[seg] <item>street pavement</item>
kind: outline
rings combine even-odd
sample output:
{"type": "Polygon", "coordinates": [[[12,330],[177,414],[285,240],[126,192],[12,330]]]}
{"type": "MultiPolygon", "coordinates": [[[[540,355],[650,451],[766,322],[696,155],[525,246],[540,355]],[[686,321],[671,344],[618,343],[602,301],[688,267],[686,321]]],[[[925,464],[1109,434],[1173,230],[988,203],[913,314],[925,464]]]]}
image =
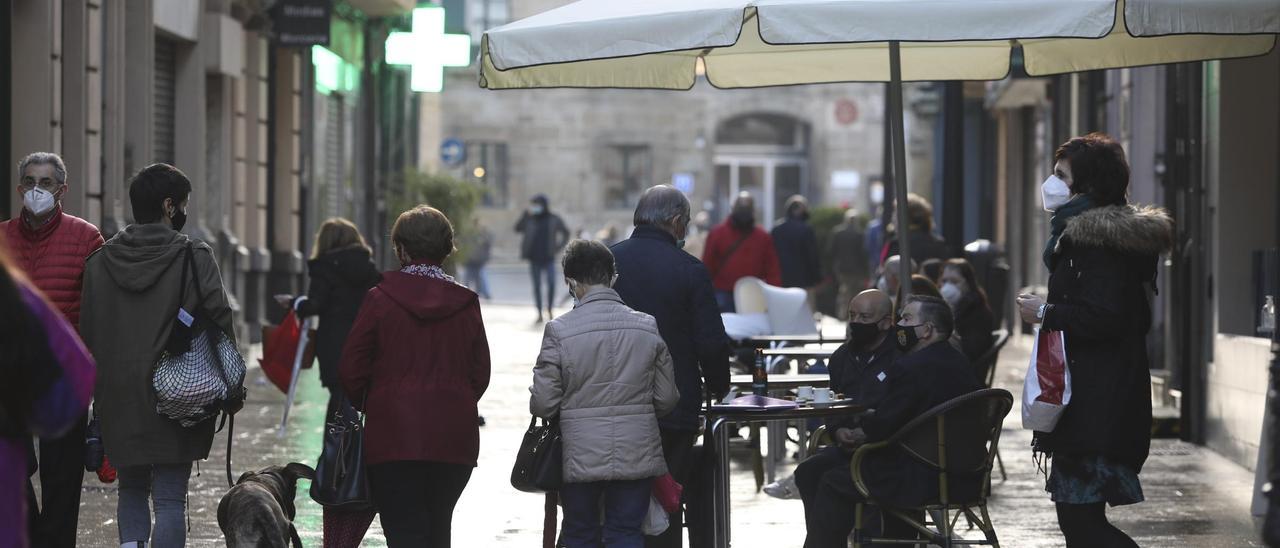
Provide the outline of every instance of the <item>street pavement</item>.
{"type": "MultiPolygon", "coordinates": [[[[528,292],[527,271],[511,267],[499,270],[501,304],[485,303],[483,312],[493,360],[492,382],[479,407],[488,424],[481,429],[480,463],[455,510],[453,534],[457,547],[539,546],[543,519],[542,497],[513,491],[508,481],[513,459],[529,419],[527,403],[532,364],[540,346],[542,326],[534,323],[529,294],[519,295],[520,285],[528,292]]],[[[1147,502],[1108,511],[1118,526],[1133,535],[1141,546],[1172,546],[1219,547],[1260,546],[1249,511],[1253,474],[1204,448],[1173,440],[1157,440],[1141,476],[1147,502]]],[[[277,435],[285,395],[264,380],[260,369],[253,367],[249,375],[250,396],[235,425],[232,474],[293,461],[313,464],[319,454],[326,392],[319,384],[316,368],[304,371],[285,437],[277,435]]],[[[1022,430],[1016,407],[1007,420],[1001,444],[1008,480],[994,479],[990,510],[1003,546],[1016,547],[1062,547],[1052,504],[1043,490],[1044,480],[1031,460],[1030,433],[1022,430]]],[[[799,500],[776,500],[756,491],[747,447],[740,443],[732,453],[733,546],[747,547],[801,546],[804,534],[803,510],[799,500]]],[[[200,475],[192,477],[189,496],[190,546],[219,546],[224,544],[215,519],[218,501],[227,488],[224,468],[225,434],[217,435],[210,459],[200,464],[200,475]]],[[[86,473],[80,512],[79,546],[116,547],[116,484],[105,485],[86,473]]],[[[1026,341],[1014,338],[1000,358],[997,384],[1018,394],[1030,347],[1026,341]]],[[[321,508],[307,497],[308,481],[299,482],[297,499],[299,532],[306,546],[321,545],[321,508]]],[[[364,546],[386,546],[376,519],[364,546]]],[[[781,473],[794,467],[794,460],[789,459],[781,473]]]]}

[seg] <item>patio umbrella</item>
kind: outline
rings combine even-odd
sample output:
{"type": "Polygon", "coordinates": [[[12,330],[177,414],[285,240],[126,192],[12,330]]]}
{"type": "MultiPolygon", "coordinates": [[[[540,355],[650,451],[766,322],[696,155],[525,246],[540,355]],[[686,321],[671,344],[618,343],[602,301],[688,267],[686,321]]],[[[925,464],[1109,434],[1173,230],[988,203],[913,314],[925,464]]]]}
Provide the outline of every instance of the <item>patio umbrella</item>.
{"type": "MultiPolygon", "coordinates": [[[[688,90],[702,69],[709,84],[722,89],[838,82],[887,82],[898,219],[906,219],[905,137],[903,130],[902,81],[1001,80],[1009,74],[1013,49],[1021,47],[1026,73],[1039,76],[1091,70],[1254,56],[1270,53],[1280,32],[1280,1],[1274,0],[755,0],[582,0],[487,31],[482,40],[480,86],[491,89],[572,87],[688,90]]],[[[911,256],[905,230],[898,230],[900,255],[911,256]]],[[[909,292],[909,261],[902,261],[901,284],[909,292]]]]}

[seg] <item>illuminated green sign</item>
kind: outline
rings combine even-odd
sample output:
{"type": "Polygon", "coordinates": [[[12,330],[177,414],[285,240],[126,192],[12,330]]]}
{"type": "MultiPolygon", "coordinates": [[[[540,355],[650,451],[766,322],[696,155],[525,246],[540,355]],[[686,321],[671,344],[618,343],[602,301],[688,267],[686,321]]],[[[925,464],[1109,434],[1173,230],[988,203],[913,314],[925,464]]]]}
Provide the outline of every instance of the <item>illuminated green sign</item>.
{"type": "Polygon", "coordinates": [[[322,93],[327,94],[337,92],[350,93],[357,89],[359,76],[357,68],[332,51],[322,46],[317,45],[312,47],[312,62],[314,67],[315,85],[316,89],[322,93]]]}
{"type": "Polygon", "coordinates": [[[441,92],[443,87],[443,67],[464,67],[470,64],[471,37],[467,35],[445,34],[445,11],[443,7],[431,5],[414,9],[412,15],[412,32],[394,32],[389,35],[385,45],[385,56],[387,64],[408,65],[411,71],[411,89],[420,92],[441,92]]]}

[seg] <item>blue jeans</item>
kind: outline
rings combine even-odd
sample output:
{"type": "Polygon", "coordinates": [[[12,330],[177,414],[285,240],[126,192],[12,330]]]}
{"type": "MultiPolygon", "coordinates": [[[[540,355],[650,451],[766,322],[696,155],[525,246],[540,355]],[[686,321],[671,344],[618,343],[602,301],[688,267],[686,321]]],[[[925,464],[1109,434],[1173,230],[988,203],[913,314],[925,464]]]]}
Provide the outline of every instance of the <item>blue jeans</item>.
{"type": "Polygon", "coordinates": [[[731,313],[736,312],[736,309],[733,291],[715,290],[714,293],[717,304],[721,313],[731,313]]]}
{"type": "Polygon", "coordinates": [[[465,281],[467,286],[475,290],[479,296],[485,299],[491,299],[487,274],[484,265],[467,265],[465,268],[465,281]]]}
{"type": "Polygon", "coordinates": [[[641,526],[648,510],[652,487],[652,477],[638,480],[614,481],[602,481],[583,483],[565,483],[559,493],[564,509],[562,543],[565,548],[598,548],[602,545],[607,548],[643,548],[644,542],[641,526]],[[602,527],[599,513],[602,496],[604,500],[604,522],[602,527]]]}
{"type": "Polygon", "coordinates": [[[555,278],[556,272],[554,260],[550,260],[543,262],[530,261],[530,271],[532,282],[535,302],[535,306],[539,311],[546,310],[550,311],[554,305],[555,289],[555,278]],[[541,288],[539,282],[545,277],[546,293],[547,296],[544,309],[541,288]]]}
{"type": "Polygon", "coordinates": [[[179,464],[164,464],[121,467],[118,471],[119,486],[117,515],[119,539],[121,544],[132,542],[149,542],[148,546],[156,548],[177,548],[185,545],[185,525],[186,498],[192,463],[179,464]],[[153,531],[151,510],[148,503],[148,497],[154,506],[155,522],[153,531]]]}

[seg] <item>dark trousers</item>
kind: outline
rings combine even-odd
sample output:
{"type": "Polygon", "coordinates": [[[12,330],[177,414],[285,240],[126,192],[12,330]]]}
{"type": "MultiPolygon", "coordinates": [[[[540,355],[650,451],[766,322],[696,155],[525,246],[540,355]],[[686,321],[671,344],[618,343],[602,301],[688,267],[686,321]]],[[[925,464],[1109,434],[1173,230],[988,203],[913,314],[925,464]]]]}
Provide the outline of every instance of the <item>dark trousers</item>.
{"type": "Polygon", "coordinates": [[[719,310],[723,313],[731,313],[736,312],[736,305],[734,299],[734,295],[732,291],[719,290],[715,290],[714,294],[719,310]]]}
{"type": "Polygon", "coordinates": [[[531,260],[529,264],[535,302],[535,307],[540,311],[545,310],[550,311],[554,305],[555,289],[556,280],[555,279],[555,270],[554,259],[541,262],[531,260]],[[543,305],[543,292],[539,283],[545,279],[546,296],[545,309],[543,305]]]}
{"type": "MultiPolygon", "coordinates": [[[[806,533],[804,548],[846,548],[849,537],[856,523],[856,504],[866,500],[853,484],[852,475],[849,467],[851,456],[837,448],[829,447],[802,462],[796,471],[795,478],[805,507],[806,533]]],[[[896,518],[886,515],[882,527],[885,538],[912,539],[917,538],[915,530],[896,518]]],[[[875,536],[878,532],[879,512],[872,511],[873,507],[863,507],[863,537],[875,536]]]]}
{"type": "Polygon", "coordinates": [[[368,465],[371,492],[380,517],[388,547],[421,548],[448,548],[451,544],[451,522],[453,510],[475,467],[468,465],[422,461],[402,461],[368,465]]]}
{"type": "Polygon", "coordinates": [[[39,470],[41,489],[41,504],[36,512],[34,486],[28,481],[29,527],[31,545],[54,548],[75,547],[82,482],[85,471],[85,432],[88,416],[82,418],[60,439],[40,439],[39,470]]]}
{"type": "MultiPolygon", "coordinates": [[[[659,429],[665,458],[669,472],[677,482],[685,487],[684,500],[689,501],[696,497],[690,491],[690,473],[694,465],[693,448],[697,435],[697,431],[668,429],[659,429]]],[[[683,508],[669,514],[669,528],[661,535],[654,537],[645,537],[645,547],[650,548],[678,548],[683,545],[684,531],[683,532],[684,515],[683,508]]]]}
{"type": "Polygon", "coordinates": [[[637,480],[567,483],[562,486],[559,495],[564,508],[563,533],[560,541],[565,548],[598,548],[602,545],[611,548],[640,548],[644,546],[644,537],[641,531],[641,526],[646,515],[652,490],[652,477],[637,480]],[[599,516],[602,498],[604,512],[603,527],[599,516]]]}

